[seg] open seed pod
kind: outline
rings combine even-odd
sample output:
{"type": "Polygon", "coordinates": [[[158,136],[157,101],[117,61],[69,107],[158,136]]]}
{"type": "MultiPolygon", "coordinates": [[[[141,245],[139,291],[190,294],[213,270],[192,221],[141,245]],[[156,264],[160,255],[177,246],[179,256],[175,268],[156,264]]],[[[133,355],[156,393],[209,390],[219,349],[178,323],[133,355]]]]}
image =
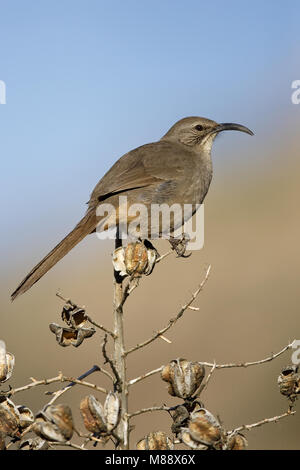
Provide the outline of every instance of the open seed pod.
{"type": "Polygon", "coordinates": [[[60,404],[58,405],[50,405],[44,410],[37,414],[33,429],[36,434],[43,439],[50,441],[65,442],[71,439],[73,435],[73,422],[71,410],[69,406],[60,404]]]}
{"type": "Polygon", "coordinates": [[[130,243],[125,247],[120,247],[115,250],[113,254],[113,265],[115,270],[122,276],[131,275],[134,277],[138,277],[143,274],[148,275],[153,271],[158,254],[156,250],[150,242],[145,240],[143,243],[139,241],[130,243]]]}
{"type": "Polygon", "coordinates": [[[91,337],[95,332],[95,328],[80,328],[62,327],[54,322],[49,325],[50,330],[55,334],[57,342],[61,346],[66,347],[70,345],[77,347],[82,343],[84,339],[91,337]]]}
{"type": "Polygon", "coordinates": [[[4,435],[8,435],[12,437],[19,436],[19,426],[20,422],[18,413],[15,406],[12,407],[8,402],[8,400],[0,404],[0,433],[3,433],[4,435]]]}
{"type": "Polygon", "coordinates": [[[117,425],[119,421],[120,413],[120,402],[119,398],[117,394],[110,391],[106,398],[104,405],[104,414],[106,421],[107,431],[109,432],[113,430],[117,425]]]}
{"type": "Polygon", "coordinates": [[[23,405],[18,405],[17,408],[19,415],[20,427],[22,430],[26,428],[34,422],[34,415],[32,411],[27,407],[23,405]]]}
{"type": "Polygon", "coordinates": [[[169,383],[168,391],[170,395],[178,397],[184,399],[190,398],[196,391],[201,384],[205,374],[205,370],[203,366],[196,362],[190,362],[184,359],[177,359],[172,361],[164,367],[161,373],[161,376],[163,380],[169,383]]]}
{"type": "Polygon", "coordinates": [[[103,433],[107,432],[107,428],[105,415],[104,410],[102,405],[93,395],[89,395],[82,399],[80,405],[80,411],[86,428],[89,432],[94,433],[103,433]]]}
{"type": "Polygon", "coordinates": [[[181,441],[190,448],[196,450],[208,450],[208,446],[207,446],[196,441],[191,437],[190,430],[187,428],[181,428],[181,431],[179,436],[181,441]]]}
{"type": "Polygon", "coordinates": [[[62,318],[65,323],[69,326],[75,328],[79,328],[84,326],[87,322],[87,316],[85,311],[83,308],[79,308],[74,306],[67,303],[67,304],[64,305],[62,313],[62,318]]]}
{"type": "Polygon", "coordinates": [[[137,443],[136,446],[138,450],[172,450],[174,449],[174,445],[172,440],[166,435],[166,433],[159,431],[155,432],[151,432],[137,443]]]}
{"type": "Polygon", "coordinates": [[[229,435],[227,439],[226,448],[228,450],[245,450],[248,445],[248,441],[247,440],[242,434],[238,433],[234,433],[230,435],[229,435]]]}
{"type": "Polygon", "coordinates": [[[4,341],[0,340],[0,383],[3,383],[7,381],[11,377],[13,370],[15,362],[15,360],[14,356],[10,353],[6,351],[6,346],[4,341]]]}
{"type": "Polygon", "coordinates": [[[198,410],[191,413],[191,419],[188,426],[191,438],[197,442],[202,444],[210,448],[216,449],[220,448],[222,436],[222,430],[221,426],[219,422],[207,409],[202,408],[198,410]]]}
{"type": "Polygon", "coordinates": [[[300,375],[298,372],[298,366],[294,365],[289,365],[283,369],[281,373],[278,378],[278,384],[280,392],[282,395],[286,396],[292,400],[295,400],[296,395],[300,393],[300,375]]]}
{"type": "Polygon", "coordinates": [[[39,437],[35,437],[37,438],[32,438],[26,439],[21,441],[19,445],[19,450],[48,450],[49,446],[47,442],[39,437]]]}
{"type": "Polygon", "coordinates": [[[171,429],[173,433],[178,434],[181,430],[181,428],[186,427],[188,421],[190,417],[190,415],[186,407],[182,405],[179,405],[174,411],[172,416],[173,422],[171,429]]]}

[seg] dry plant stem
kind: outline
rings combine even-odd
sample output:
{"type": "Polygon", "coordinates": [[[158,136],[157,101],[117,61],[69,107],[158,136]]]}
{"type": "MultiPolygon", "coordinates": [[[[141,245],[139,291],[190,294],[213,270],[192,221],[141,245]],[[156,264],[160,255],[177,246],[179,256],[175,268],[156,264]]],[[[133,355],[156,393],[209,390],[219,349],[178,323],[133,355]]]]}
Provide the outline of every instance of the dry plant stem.
{"type": "Polygon", "coordinates": [[[215,365],[215,369],[231,368],[240,367],[246,368],[247,367],[255,365],[263,364],[267,362],[269,362],[273,360],[284,353],[286,351],[292,347],[293,343],[294,342],[291,342],[276,354],[272,354],[266,358],[258,361],[250,362],[239,363],[217,364],[205,362],[199,362],[199,364],[210,367],[214,367],[215,365]]]}
{"type": "Polygon", "coordinates": [[[196,398],[200,396],[200,395],[207,386],[213,374],[216,369],[216,363],[214,363],[213,367],[211,367],[210,371],[206,379],[200,386],[193,396],[196,398]]]}
{"type": "Polygon", "coordinates": [[[249,431],[254,428],[270,423],[279,421],[279,420],[284,418],[295,414],[297,412],[293,411],[288,411],[280,415],[270,418],[266,418],[262,420],[252,424],[248,425],[243,425],[227,433],[230,434],[240,432],[245,430],[249,431]]]}
{"type": "MultiPolygon", "coordinates": [[[[120,382],[120,386],[121,414],[120,422],[116,430],[116,433],[119,439],[118,450],[125,450],[129,449],[129,431],[128,408],[128,387],[126,379],[126,357],[124,353],[125,349],[124,341],[123,312],[124,297],[123,292],[123,279],[114,271],[114,291],[113,306],[114,336],[114,362],[120,382]]],[[[122,246],[122,242],[117,235],[115,246],[116,249],[122,246]]]]}
{"type": "Polygon", "coordinates": [[[53,383],[62,382],[69,382],[81,385],[87,387],[91,388],[107,395],[108,391],[103,388],[87,382],[73,378],[64,376],[61,374],[55,377],[49,379],[37,380],[33,379],[32,378],[33,382],[22,387],[16,388],[2,393],[2,395],[7,396],[12,396],[18,393],[28,390],[37,386],[44,385],[48,385],[53,383]]]}
{"type": "Polygon", "coordinates": [[[172,408],[165,406],[155,406],[153,407],[141,409],[128,415],[128,419],[130,419],[134,417],[142,414],[151,412],[156,411],[165,411],[169,412],[172,408]]]}
{"type": "MultiPolygon", "coordinates": [[[[52,405],[60,396],[77,384],[75,382],[71,382],[70,384],[65,387],[64,388],[50,394],[53,394],[53,398],[48,402],[48,405],[52,405]]],[[[103,372],[99,366],[95,365],[91,368],[91,369],[80,376],[76,379],[81,381],[88,376],[97,371],[101,371],[103,372]]]]}
{"type": "MultiPolygon", "coordinates": [[[[209,380],[211,375],[216,369],[245,367],[262,364],[273,360],[279,356],[292,347],[293,342],[291,342],[281,350],[279,352],[259,361],[251,362],[239,363],[219,364],[204,362],[200,362],[198,363],[211,368],[209,380]]],[[[155,374],[161,372],[165,365],[163,365],[151,371],[129,381],[128,384],[130,386],[155,374]]]]}
{"type": "Polygon", "coordinates": [[[209,276],[211,266],[209,266],[207,270],[204,278],[197,290],[193,293],[191,299],[185,304],[174,318],[171,318],[166,326],[157,332],[150,338],[142,343],[138,344],[134,347],[126,351],[125,352],[125,356],[133,352],[146,346],[157,339],[167,331],[182,317],[184,313],[194,301],[198,295],[202,290],[209,276]]]}
{"type": "Polygon", "coordinates": [[[138,382],[155,374],[161,372],[164,367],[165,366],[162,366],[160,367],[142,375],[136,378],[130,380],[128,383],[129,386],[133,385],[138,382]]]}

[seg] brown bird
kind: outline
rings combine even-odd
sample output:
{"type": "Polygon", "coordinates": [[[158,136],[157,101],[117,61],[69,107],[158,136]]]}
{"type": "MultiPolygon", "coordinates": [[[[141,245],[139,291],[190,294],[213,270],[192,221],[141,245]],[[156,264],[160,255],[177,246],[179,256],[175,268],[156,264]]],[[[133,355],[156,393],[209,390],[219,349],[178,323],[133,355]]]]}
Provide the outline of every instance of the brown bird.
{"type": "MultiPolygon", "coordinates": [[[[88,234],[104,229],[101,219],[97,214],[97,207],[102,203],[110,203],[116,210],[118,224],[120,222],[119,215],[121,211],[119,204],[119,196],[127,196],[128,206],[138,203],[144,204],[149,210],[152,204],[189,204],[195,206],[202,203],[208,191],[212,176],[211,148],[214,140],[218,133],[225,130],[237,130],[253,135],[252,131],[246,127],[238,124],[228,123],[219,124],[209,119],[198,117],[188,117],[176,122],[159,141],[141,146],[123,155],[111,168],[98,183],[91,194],[86,214],[69,234],[32,269],[16,289],[11,296],[12,300],[29,289],[34,284],[88,234]]],[[[140,238],[146,238],[149,234],[149,230],[141,229],[140,238]]],[[[182,224],[182,220],[176,220],[173,225],[173,229],[182,224]]],[[[159,233],[164,233],[164,227],[160,226],[159,233]]]]}

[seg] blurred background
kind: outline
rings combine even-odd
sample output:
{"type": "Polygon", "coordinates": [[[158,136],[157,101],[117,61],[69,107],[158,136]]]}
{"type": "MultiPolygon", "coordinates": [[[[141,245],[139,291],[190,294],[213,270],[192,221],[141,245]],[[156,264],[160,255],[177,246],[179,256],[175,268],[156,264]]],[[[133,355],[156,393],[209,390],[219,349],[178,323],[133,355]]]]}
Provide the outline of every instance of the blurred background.
{"type": "MultiPolygon", "coordinates": [[[[217,0],[212,3],[201,1],[86,1],[71,0],[38,2],[13,0],[8,3],[1,0],[0,57],[0,78],[7,86],[6,105],[0,105],[1,196],[1,310],[0,335],[16,358],[15,370],[9,384],[14,387],[26,384],[33,375],[37,379],[55,376],[61,369],[65,375],[78,376],[96,363],[102,364],[100,332],[77,348],[60,348],[48,327],[50,322],[60,323],[61,302],[55,295],[57,290],[86,308],[92,318],[108,327],[112,326],[112,241],[101,242],[94,236],[88,237],[26,294],[11,304],[10,294],[25,275],[82,217],[92,188],[118,157],[134,147],[159,139],[175,121],[185,116],[200,115],[221,122],[239,122],[255,131],[254,138],[238,133],[225,133],[216,140],[213,150],[214,178],[205,203],[205,247],[187,259],[169,257],[156,267],[152,275],[144,279],[128,301],[125,311],[125,334],[128,347],[146,339],[178,312],[202,279],[208,264],[212,265],[211,278],[195,303],[199,311],[189,311],[167,335],[173,344],[158,341],[128,358],[128,377],[134,378],[175,358],[223,363],[259,360],[279,350],[294,339],[300,339],[299,316],[300,233],[299,206],[299,143],[300,105],[291,104],[292,82],[299,79],[299,2],[272,0],[246,2],[217,0]]],[[[277,415],[287,411],[287,400],[277,390],[277,377],[283,367],[292,361],[289,351],[275,361],[250,368],[216,371],[202,398],[207,408],[221,419],[227,429],[277,415]]],[[[300,449],[300,414],[248,432],[249,449],[300,449]]],[[[154,375],[131,389],[130,410],[161,404],[175,405],[179,401],[167,395],[166,384],[154,375]]],[[[152,430],[170,431],[171,420],[166,412],[136,417],[131,445],[152,430]]],[[[53,386],[15,395],[15,403],[28,405],[36,413],[47,401],[44,391],[58,388],[53,386]]],[[[80,399],[91,392],[87,389],[76,387],[62,397],[72,406],[77,426],[82,427],[78,409],[80,399]]],[[[108,388],[105,377],[99,374],[89,379],[108,388]]],[[[158,244],[160,254],[170,249],[166,241],[158,244]]]]}

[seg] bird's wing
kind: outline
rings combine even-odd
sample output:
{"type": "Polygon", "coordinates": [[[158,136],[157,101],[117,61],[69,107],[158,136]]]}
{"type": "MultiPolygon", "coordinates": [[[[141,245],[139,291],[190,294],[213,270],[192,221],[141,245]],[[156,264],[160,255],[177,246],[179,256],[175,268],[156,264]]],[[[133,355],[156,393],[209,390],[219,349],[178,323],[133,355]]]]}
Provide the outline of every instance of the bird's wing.
{"type": "Polygon", "coordinates": [[[137,148],[122,156],[111,168],[97,184],[92,193],[89,203],[89,207],[93,207],[100,201],[105,199],[114,194],[129,190],[156,184],[160,184],[171,179],[175,180],[183,174],[184,170],[181,157],[182,150],[173,145],[168,142],[159,141],[151,144],[147,144],[137,148]]]}

